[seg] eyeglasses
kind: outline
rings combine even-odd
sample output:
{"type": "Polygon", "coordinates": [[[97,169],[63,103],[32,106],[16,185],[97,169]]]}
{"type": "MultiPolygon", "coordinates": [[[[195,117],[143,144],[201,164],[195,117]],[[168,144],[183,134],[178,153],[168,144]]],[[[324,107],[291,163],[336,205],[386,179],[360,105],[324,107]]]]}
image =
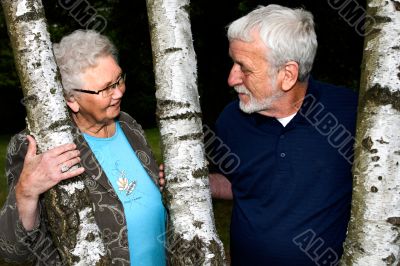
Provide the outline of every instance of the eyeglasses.
{"type": "Polygon", "coordinates": [[[126,78],[126,74],[124,73],[122,73],[119,77],[117,81],[114,83],[109,85],[103,89],[95,91],[95,90],[76,89],[72,89],[75,91],[91,94],[95,94],[99,95],[99,94],[104,98],[111,96],[114,90],[114,89],[118,88],[122,85],[125,84],[126,78]]]}

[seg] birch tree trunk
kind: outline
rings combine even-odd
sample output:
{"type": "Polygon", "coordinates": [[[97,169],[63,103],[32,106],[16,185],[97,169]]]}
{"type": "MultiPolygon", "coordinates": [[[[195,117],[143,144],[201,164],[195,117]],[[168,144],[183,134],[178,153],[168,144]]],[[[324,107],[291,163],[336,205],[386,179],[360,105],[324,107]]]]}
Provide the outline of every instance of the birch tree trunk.
{"type": "Polygon", "coordinates": [[[345,244],[345,251],[340,264],[347,265],[400,265],[400,237],[399,233],[400,227],[400,97],[400,3],[396,1],[368,0],[367,13],[374,18],[375,23],[370,25],[373,29],[367,29],[366,32],[370,32],[365,41],[363,69],[360,92],[360,103],[357,128],[355,162],[353,168],[354,177],[352,211],[348,234],[345,244]]]}
{"type": "Polygon", "coordinates": [[[167,184],[164,191],[164,195],[170,215],[170,226],[167,236],[169,259],[172,265],[225,265],[225,260],[223,245],[216,233],[212,209],[212,203],[208,180],[208,170],[204,152],[203,137],[200,106],[197,85],[196,62],[190,26],[188,0],[147,0],[147,6],[150,26],[156,84],[157,112],[162,141],[165,170],[167,184]]]}
{"type": "MultiPolygon", "coordinates": [[[[22,85],[24,96],[24,102],[27,112],[27,124],[30,134],[34,136],[37,142],[39,151],[43,152],[59,145],[73,142],[72,125],[63,95],[62,88],[53,54],[52,47],[41,0],[1,0],[7,23],[9,35],[11,39],[17,70],[22,85]]],[[[54,242],[59,251],[64,263],[68,265],[102,265],[107,264],[104,245],[100,236],[100,231],[95,221],[91,202],[84,184],[84,177],[80,176],[72,180],[63,182],[46,193],[45,199],[50,231],[54,242]]]]}

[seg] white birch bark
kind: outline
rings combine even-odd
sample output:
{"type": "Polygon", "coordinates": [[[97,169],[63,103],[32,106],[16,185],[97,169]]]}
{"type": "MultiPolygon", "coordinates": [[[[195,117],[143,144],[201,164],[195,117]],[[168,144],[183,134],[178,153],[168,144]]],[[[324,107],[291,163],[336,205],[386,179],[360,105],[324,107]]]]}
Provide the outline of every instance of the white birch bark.
{"type": "Polygon", "coordinates": [[[165,170],[167,184],[164,191],[170,216],[170,227],[167,234],[169,258],[172,265],[225,265],[225,258],[222,243],[217,235],[213,217],[211,196],[209,188],[207,163],[204,152],[201,114],[197,84],[196,61],[192,38],[188,11],[189,7],[189,0],[147,0],[147,6],[150,26],[156,84],[157,112],[162,141],[165,170]]]}
{"type": "Polygon", "coordinates": [[[373,29],[367,29],[366,32],[371,32],[365,39],[363,70],[360,92],[360,105],[357,125],[355,162],[353,168],[354,179],[353,188],[352,214],[345,246],[345,251],[341,261],[341,265],[400,265],[400,237],[399,233],[400,227],[400,97],[400,3],[395,1],[369,0],[367,11],[374,19],[373,29]]]}
{"type": "MultiPolygon", "coordinates": [[[[34,136],[37,142],[39,151],[43,152],[59,145],[73,142],[72,126],[64,98],[56,64],[54,58],[49,34],[47,30],[47,25],[41,0],[1,0],[7,23],[9,35],[11,39],[17,69],[24,93],[24,102],[27,112],[27,124],[30,134],[34,136]]],[[[64,182],[46,193],[45,197],[50,230],[55,244],[59,250],[63,260],[68,265],[101,265],[105,260],[105,248],[100,235],[100,231],[94,219],[93,208],[84,185],[83,176],[64,182]]]]}

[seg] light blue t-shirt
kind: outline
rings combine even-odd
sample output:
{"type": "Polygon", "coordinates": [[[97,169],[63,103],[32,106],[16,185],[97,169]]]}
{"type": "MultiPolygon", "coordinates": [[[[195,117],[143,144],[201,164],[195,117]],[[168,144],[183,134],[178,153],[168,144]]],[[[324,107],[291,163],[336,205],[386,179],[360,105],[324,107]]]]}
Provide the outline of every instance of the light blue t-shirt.
{"type": "Polygon", "coordinates": [[[96,158],[99,162],[123,205],[127,224],[128,237],[131,265],[155,266],[164,265],[166,261],[164,243],[161,241],[164,240],[166,212],[161,199],[161,195],[158,188],[146,171],[130,145],[118,122],[116,122],[116,132],[111,138],[98,138],[85,134],[84,136],[96,158]]]}

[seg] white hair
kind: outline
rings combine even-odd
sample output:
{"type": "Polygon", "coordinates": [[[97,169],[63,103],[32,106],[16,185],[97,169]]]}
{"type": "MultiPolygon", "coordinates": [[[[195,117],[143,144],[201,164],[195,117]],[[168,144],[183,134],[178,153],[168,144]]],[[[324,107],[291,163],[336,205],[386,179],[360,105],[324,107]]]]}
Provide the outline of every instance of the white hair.
{"type": "Polygon", "coordinates": [[[53,45],[53,48],[56,61],[59,68],[65,95],[69,98],[73,93],[73,89],[80,88],[82,85],[81,74],[88,68],[97,66],[97,58],[111,55],[117,62],[117,50],[110,40],[106,37],[92,30],[77,30],[72,33],[62,38],[60,42],[53,45]]]}
{"type": "Polygon", "coordinates": [[[309,12],[301,8],[293,9],[277,5],[270,5],[266,6],[261,6],[244,16],[231,23],[228,28],[228,37],[229,41],[236,40],[247,42],[252,42],[251,33],[257,31],[261,39],[271,53],[266,58],[274,69],[277,70],[283,66],[287,61],[296,61],[299,65],[299,81],[305,81],[309,76],[313,63],[318,45],[314,26],[313,15],[309,12]]]}

